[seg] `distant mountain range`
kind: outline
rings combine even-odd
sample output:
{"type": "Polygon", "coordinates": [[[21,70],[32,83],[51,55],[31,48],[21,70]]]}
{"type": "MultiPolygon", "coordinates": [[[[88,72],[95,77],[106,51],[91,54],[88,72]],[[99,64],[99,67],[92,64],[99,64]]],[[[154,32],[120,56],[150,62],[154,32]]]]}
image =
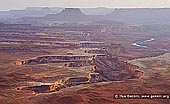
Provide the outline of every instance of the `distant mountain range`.
{"type": "MultiPolygon", "coordinates": [[[[15,18],[30,17],[42,17],[47,15],[48,14],[56,14],[62,11],[65,8],[59,7],[55,7],[51,8],[47,7],[27,7],[26,9],[22,10],[16,10],[4,11],[0,11],[0,18],[15,18]]],[[[110,13],[113,12],[114,9],[110,8],[98,7],[100,8],[81,8],[81,10],[84,14],[89,15],[105,15],[110,13]]]]}
{"type": "Polygon", "coordinates": [[[54,8],[50,8],[46,7],[47,8],[35,7],[30,7],[23,10],[15,10],[3,12],[1,10],[0,14],[0,18],[7,18],[16,19],[17,22],[22,23],[31,23],[35,24],[47,22],[47,24],[50,20],[50,22],[55,21],[53,22],[60,21],[88,21],[92,22],[99,21],[119,21],[124,22],[130,24],[134,24],[138,25],[145,24],[170,24],[170,8],[124,8],[120,9],[104,8],[80,8],[57,8],[59,7],[54,8]]]}
{"type": "Polygon", "coordinates": [[[48,14],[55,14],[61,12],[61,10],[64,8],[58,8],[52,9],[47,7],[45,8],[40,8],[36,7],[38,8],[27,8],[23,10],[16,10],[4,11],[0,11],[0,18],[10,18],[8,19],[12,18],[16,18],[29,17],[39,17],[46,16],[48,14]]]}
{"type": "Polygon", "coordinates": [[[138,24],[170,24],[170,8],[133,8],[127,9],[129,8],[125,8],[123,9],[116,9],[111,13],[107,15],[107,17],[112,18],[114,20],[122,21],[124,22],[138,24]]]}

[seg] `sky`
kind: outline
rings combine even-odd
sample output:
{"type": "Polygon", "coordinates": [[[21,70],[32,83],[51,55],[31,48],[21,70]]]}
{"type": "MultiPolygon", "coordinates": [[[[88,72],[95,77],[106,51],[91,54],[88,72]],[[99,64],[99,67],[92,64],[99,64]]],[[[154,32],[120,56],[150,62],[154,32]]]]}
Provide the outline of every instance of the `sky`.
{"type": "Polygon", "coordinates": [[[131,8],[135,7],[142,8],[140,7],[151,8],[160,8],[170,7],[170,0],[0,0],[0,10],[10,10],[23,9],[27,7],[84,7],[101,7],[118,8],[131,8]]]}

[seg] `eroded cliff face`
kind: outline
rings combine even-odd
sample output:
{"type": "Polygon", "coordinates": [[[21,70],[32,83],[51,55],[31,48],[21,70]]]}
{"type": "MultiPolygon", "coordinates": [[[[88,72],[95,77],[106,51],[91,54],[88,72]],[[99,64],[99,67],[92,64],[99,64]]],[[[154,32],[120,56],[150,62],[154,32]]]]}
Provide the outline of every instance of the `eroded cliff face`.
{"type": "Polygon", "coordinates": [[[68,75],[58,79],[52,84],[46,85],[30,86],[22,88],[20,89],[25,90],[30,90],[36,92],[46,92],[57,91],[64,88],[74,86],[93,83],[102,82],[119,81],[123,81],[129,79],[140,78],[143,74],[143,72],[139,70],[139,67],[135,65],[129,63],[125,61],[120,60],[118,56],[117,55],[125,52],[125,48],[120,44],[113,44],[109,45],[103,44],[90,43],[86,42],[88,43],[82,43],[85,49],[81,51],[85,53],[78,55],[69,54],[65,55],[47,55],[39,56],[25,60],[18,61],[17,60],[16,65],[20,66],[25,65],[32,66],[36,65],[49,64],[57,64],[59,65],[67,71],[74,70],[75,72],[79,72],[79,74],[71,75],[73,74],[68,74],[68,75]],[[88,47],[94,47],[90,50],[87,50],[90,48],[88,47]]]}
{"type": "Polygon", "coordinates": [[[80,68],[83,66],[88,66],[89,70],[85,70],[87,75],[82,76],[78,76],[74,77],[73,76],[62,78],[64,79],[59,80],[52,84],[46,85],[33,86],[21,88],[21,90],[31,90],[37,92],[46,92],[57,91],[64,88],[68,87],[75,86],[83,84],[87,84],[100,82],[121,81],[128,79],[134,79],[140,78],[143,74],[143,72],[139,70],[139,67],[137,66],[124,61],[120,61],[118,57],[111,57],[108,55],[98,55],[89,57],[81,56],[44,56],[36,58],[37,59],[45,58],[48,59],[55,59],[55,63],[60,63],[61,61],[65,61],[69,64],[63,64],[63,67],[67,68],[68,70],[76,68],[75,70],[77,70],[81,69],[83,73],[83,69],[80,68]]]}
{"type": "Polygon", "coordinates": [[[100,73],[100,81],[114,81],[118,80],[118,81],[126,79],[138,78],[142,76],[143,74],[144,73],[140,71],[138,66],[128,63],[124,61],[121,61],[117,58],[112,58],[105,56],[107,57],[96,57],[91,63],[91,64],[96,66],[96,68],[95,72],[100,73]]]}

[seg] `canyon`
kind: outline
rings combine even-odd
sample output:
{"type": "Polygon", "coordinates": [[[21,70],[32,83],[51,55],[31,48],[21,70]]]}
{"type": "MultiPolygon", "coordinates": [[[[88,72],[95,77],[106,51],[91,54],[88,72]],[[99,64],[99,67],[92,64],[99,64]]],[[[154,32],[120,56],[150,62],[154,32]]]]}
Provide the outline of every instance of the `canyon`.
{"type": "MultiPolygon", "coordinates": [[[[170,64],[169,61],[170,37],[169,25],[159,24],[145,24],[147,21],[137,25],[133,23],[138,22],[139,17],[135,15],[137,20],[130,23],[125,22],[134,18],[130,18],[132,14],[140,11],[141,15],[153,10],[158,11],[164,10],[168,11],[169,9],[120,9],[115,9],[113,12],[112,9],[100,8],[96,9],[106,11],[111,14],[95,15],[91,15],[87,9],[71,8],[53,8],[52,10],[49,8],[44,8],[44,14],[37,14],[31,17],[21,17],[0,23],[0,74],[0,100],[2,104],[65,104],[127,104],[131,103],[144,104],[168,104],[169,99],[117,99],[113,97],[117,94],[169,94],[169,79],[170,64]],[[124,17],[117,19],[120,16],[124,14],[124,12],[129,13],[127,18],[124,17]],[[113,16],[114,13],[117,16],[113,16]]],[[[42,8],[32,8],[37,11],[41,11],[42,8]]],[[[31,8],[27,8],[26,11],[32,11],[31,8]]],[[[150,15],[144,15],[150,17],[150,15]]]]}

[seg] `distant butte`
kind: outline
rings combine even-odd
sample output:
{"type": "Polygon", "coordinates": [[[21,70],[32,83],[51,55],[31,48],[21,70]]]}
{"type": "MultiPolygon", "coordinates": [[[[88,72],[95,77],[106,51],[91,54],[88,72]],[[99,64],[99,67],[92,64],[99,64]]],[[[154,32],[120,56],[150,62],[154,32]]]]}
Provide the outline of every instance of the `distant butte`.
{"type": "Polygon", "coordinates": [[[86,17],[86,15],[82,13],[80,9],[78,8],[67,8],[63,9],[60,13],[56,14],[50,14],[46,16],[45,15],[45,19],[50,20],[61,20],[66,21],[71,20],[75,21],[73,20],[84,20],[86,17]]]}
{"type": "Polygon", "coordinates": [[[72,13],[70,12],[75,13],[83,14],[84,15],[79,8],[67,8],[63,9],[64,10],[60,13],[72,13]]]}

